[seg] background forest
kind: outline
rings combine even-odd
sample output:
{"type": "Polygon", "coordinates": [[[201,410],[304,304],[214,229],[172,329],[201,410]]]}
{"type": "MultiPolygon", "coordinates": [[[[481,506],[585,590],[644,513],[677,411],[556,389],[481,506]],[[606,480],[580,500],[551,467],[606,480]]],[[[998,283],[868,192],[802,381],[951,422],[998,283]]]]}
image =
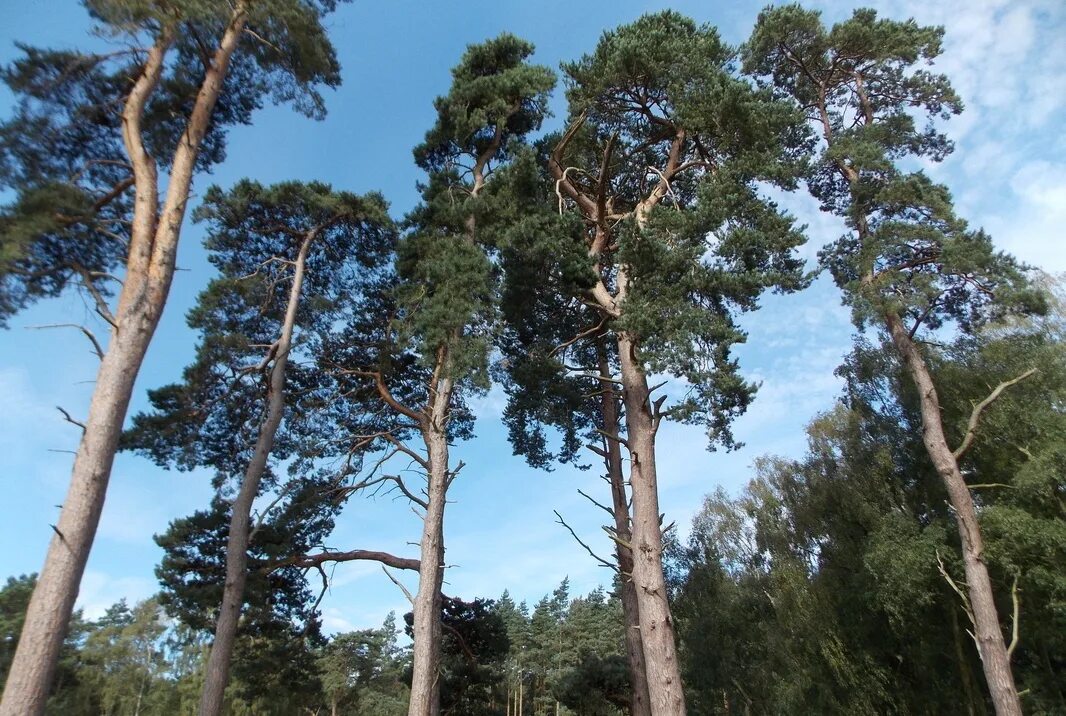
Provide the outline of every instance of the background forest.
{"type": "Polygon", "coordinates": [[[86,0],[38,43],[35,18],[11,15],[29,40],[6,50],[0,149],[0,376],[5,479],[0,636],[1,716],[28,714],[793,714],[1066,714],[1066,298],[1061,241],[1064,93],[1058,92],[1066,51],[1049,38],[1066,20],[1056,4],[980,5],[966,15],[905,6],[733,8],[715,18],[690,7],[583,15],[568,34],[504,12],[445,19],[423,58],[368,30],[395,17],[325,0],[86,0]],[[1024,78],[1002,69],[1024,61],[1024,78]]]}

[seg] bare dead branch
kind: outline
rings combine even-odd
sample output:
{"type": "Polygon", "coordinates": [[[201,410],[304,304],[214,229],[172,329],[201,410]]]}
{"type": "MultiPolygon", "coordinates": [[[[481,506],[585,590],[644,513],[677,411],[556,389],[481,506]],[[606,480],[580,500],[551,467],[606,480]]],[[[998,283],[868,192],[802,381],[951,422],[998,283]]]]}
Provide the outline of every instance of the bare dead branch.
{"type": "Polygon", "coordinates": [[[382,564],[382,569],[386,575],[404,594],[411,604],[414,604],[414,598],[408,589],[388,571],[386,565],[382,564]]]}
{"type": "Polygon", "coordinates": [[[619,537],[610,527],[603,527],[604,532],[606,533],[608,537],[618,544],[631,551],[633,551],[632,543],[619,537]]]}
{"type": "Polygon", "coordinates": [[[557,518],[557,523],[563,526],[572,536],[578,544],[584,548],[588,554],[601,564],[601,565],[617,571],[617,565],[614,564],[596,554],[576,533],[570,525],[568,525],[557,510],[552,510],[557,518]]]}
{"type": "Polygon", "coordinates": [[[1015,378],[1001,383],[983,400],[975,406],[969,419],[966,433],[961,445],[953,452],[956,460],[960,459],[972,446],[982,414],[991,404],[995,402],[1006,389],[1024,380],[1037,372],[1037,368],[1031,368],[1015,378]]]}
{"type": "Polygon", "coordinates": [[[604,326],[609,316],[605,316],[596,325],[586,330],[579,333],[570,339],[562,343],[555,347],[547,354],[550,358],[560,351],[588,336],[597,334],[604,326]]]}
{"type": "Polygon", "coordinates": [[[59,324],[51,324],[32,326],[27,327],[36,330],[56,328],[75,328],[82,332],[91,343],[93,347],[93,352],[98,358],[102,360],[104,356],[104,352],[100,343],[93,333],[86,327],[79,324],[65,323],[59,324]]]}
{"type": "Polygon", "coordinates": [[[65,409],[60,406],[56,406],[56,408],[63,416],[66,422],[68,422],[80,428],[84,432],[86,428],[85,424],[81,422],[74,419],[65,409]]]}
{"type": "Polygon", "coordinates": [[[387,566],[397,569],[416,571],[420,570],[420,561],[416,559],[399,557],[383,551],[363,550],[356,550],[342,551],[324,550],[320,553],[299,555],[272,563],[265,568],[269,571],[273,571],[282,567],[289,566],[304,568],[315,568],[327,563],[338,563],[354,561],[375,561],[387,566]]]}
{"type": "Polygon", "coordinates": [[[1018,575],[1015,574],[1011,588],[1012,610],[1012,636],[1011,641],[1007,648],[1007,656],[1008,660],[1011,658],[1020,640],[1019,627],[1019,623],[1020,601],[1018,597],[1018,575]]]}
{"type": "Polygon", "coordinates": [[[577,492],[584,497],[590,502],[597,507],[603,510],[609,514],[613,520],[615,514],[613,509],[597,501],[590,496],[582,490],[578,489],[577,492]]]}
{"type": "Polygon", "coordinates": [[[938,566],[938,571],[955,593],[959,596],[963,610],[967,615],[972,625],[975,624],[975,618],[968,598],[966,594],[949,574],[938,552],[936,554],[938,566]]]}
{"type": "Polygon", "coordinates": [[[617,442],[625,447],[629,450],[629,444],[627,440],[617,435],[609,433],[601,429],[597,428],[596,432],[602,435],[609,440],[617,442]]]}

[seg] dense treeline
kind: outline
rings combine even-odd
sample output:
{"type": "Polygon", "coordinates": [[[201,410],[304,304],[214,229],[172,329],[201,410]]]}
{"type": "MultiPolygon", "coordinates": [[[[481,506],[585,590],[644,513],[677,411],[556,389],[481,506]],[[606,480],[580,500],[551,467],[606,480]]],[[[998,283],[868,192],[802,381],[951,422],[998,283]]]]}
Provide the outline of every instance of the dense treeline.
{"type": "MultiPolygon", "coordinates": [[[[441,616],[444,629],[441,677],[441,713],[480,715],[530,713],[616,714],[628,703],[620,603],[601,589],[571,600],[566,580],[531,608],[504,593],[497,599],[444,599],[441,616]]],[[[131,606],[122,600],[93,622],[76,613],[64,647],[56,684],[48,706],[49,713],[80,715],[140,713],[146,716],[185,713],[195,710],[206,672],[210,630],[197,630],[169,617],[155,598],[131,606]]],[[[406,713],[412,674],[411,642],[403,637],[404,625],[390,612],[381,627],[334,634],[327,639],[316,632],[272,640],[265,635],[246,635],[244,649],[260,651],[254,668],[237,669],[226,693],[225,713],[248,715],[311,713],[354,716],[387,716],[406,713]],[[295,673],[293,663],[303,663],[302,673],[295,673]]],[[[10,578],[0,593],[0,633],[7,643],[17,634],[35,579],[26,577],[10,578]]],[[[6,649],[0,656],[0,678],[6,675],[14,650],[6,649]]],[[[405,615],[407,635],[413,616],[405,615]]],[[[249,664],[239,656],[234,665],[249,664]]]]}
{"type": "Polygon", "coordinates": [[[49,713],[350,714],[878,714],[1066,712],[1066,439],[1066,321],[1056,283],[994,248],[991,238],[956,214],[950,191],[916,167],[942,160],[954,147],[940,125],[963,108],[948,78],[927,68],[940,53],[943,30],[860,11],[833,26],[798,5],[765,9],[744,46],[728,46],[715,28],[667,10],[605,32],[591,52],[561,67],[567,107],[559,129],[542,133],[557,73],[532,61],[534,46],[509,32],[466,49],[414,159],[423,173],[417,204],[398,220],[380,193],[353,194],[317,181],[209,187],[192,216],[206,226],[205,250],[217,272],[186,319],[199,336],[194,358],[175,382],[149,391],[150,409],[126,419],[134,382],[166,301],[194,176],[224,159],[226,126],[247,123],[267,98],[322,117],[320,86],[336,86],[341,74],[324,26],[332,0],[85,0],[102,30],[135,48],[105,56],[22,48],[24,56],[1,74],[17,98],[12,118],[0,126],[0,186],[14,198],[0,210],[0,321],[41,299],[82,290],[110,334],[106,341],[78,325],[102,362],[86,422],[73,473],[40,578],[12,578],[0,594],[3,716],[49,713]],[[509,597],[462,599],[445,593],[447,491],[463,472],[450,447],[474,436],[474,400],[496,381],[508,396],[503,418],[515,453],[537,467],[586,463],[586,447],[602,460],[606,495],[584,495],[607,514],[613,555],[589,554],[615,573],[611,588],[571,600],[567,581],[531,608],[509,597]],[[839,402],[810,424],[805,456],[760,459],[756,477],[740,494],[712,493],[683,541],[659,509],[657,435],[664,420],[703,425],[710,447],[736,448],[732,424],[757,394],[732,351],[746,337],[739,323],[767,291],[793,294],[813,281],[797,251],[809,239],[824,245],[817,266],[835,281],[858,329],[839,402]],[[167,468],[213,471],[212,502],[160,531],[159,595],[132,608],[120,601],[94,622],[73,611],[117,449],[132,450],[167,468]],[[332,564],[376,560],[412,603],[402,630],[392,614],[381,628],[327,636],[320,621],[332,564]],[[405,499],[423,522],[415,556],[390,552],[391,545],[325,546],[349,501],[384,491],[405,499]],[[845,227],[844,236],[811,236],[771,197],[804,189],[845,227]],[[414,594],[389,569],[418,574],[414,594]]]}

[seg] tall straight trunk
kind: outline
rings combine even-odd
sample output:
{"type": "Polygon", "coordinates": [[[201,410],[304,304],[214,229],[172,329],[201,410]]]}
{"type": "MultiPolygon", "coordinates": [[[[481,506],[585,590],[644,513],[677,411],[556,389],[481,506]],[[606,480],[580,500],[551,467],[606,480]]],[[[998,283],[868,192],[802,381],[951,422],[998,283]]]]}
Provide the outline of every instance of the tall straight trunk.
{"type": "Polygon", "coordinates": [[[658,499],[655,453],[655,434],[658,426],[645,373],[637,355],[637,347],[627,333],[621,332],[617,335],[627,430],[626,438],[631,462],[630,484],[633,498],[632,535],[633,579],[638,609],[651,713],[657,716],[680,716],[687,712],[681,680],[673,622],[671,617],[662,563],[662,537],[658,499]]]}
{"type": "Polygon", "coordinates": [[[199,711],[200,716],[218,716],[221,712],[242,607],[247,575],[248,551],[251,535],[251,513],[285,408],[285,376],[305,272],[307,255],[316,232],[310,231],[302,242],[295,263],[293,281],[279,338],[272,348],[274,360],[270,371],[266,411],[260,427],[254,451],[243,476],[237,498],[232,505],[227,541],[225,584],[213,641],[208,660],[199,711]]]}
{"type": "Polygon", "coordinates": [[[160,210],[156,164],[143,145],[141,123],[146,103],[158,85],[167,52],[173,40],[173,28],[164,28],[148,53],[142,72],[131,88],[123,113],[123,136],[135,179],[135,200],[126,271],[108,347],[99,368],[82,438],[74,461],[69,488],[30,603],[0,704],[0,716],[38,716],[44,712],[56,665],[100,519],[116,451],[136,379],[165,304],[173,276],[177,246],[198,152],[246,20],[245,2],[238,2],[205,76],[171,164],[165,200],[160,210]]]}
{"type": "MultiPolygon", "coordinates": [[[[632,550],[624,545],[632,543],[631,520],[622,464],[621,447],[617,440],[606,439],[604,460],[611,489],[613,514],[615,525],[615,552],[618,565],[624,626],[627,668],[630,684],[630,716],[650,716],[649,694],[640,625],[636,587],[633,580],[633,559],[632,550]]],[[[605,379],[601,407],[604,432],[610,435],[620,435],[619,398],[610,379],[610,369],[601,338],[597,343],[600,376],[605,379]]]]}
{"type": "Polygon", "coordinates": [[[440,711],[440,668],[442,629],[441,618],[444,565],[444,533],[443,528],[446,494],[449,478],[449,449],[447,439],[447,420],[453,386],[450,377],[437,380],[429,411],[421,429],[427,453],[427,500],[420,546],[419,586],[413,603],[413,671],[408,716],[437,716],[440,711]]]}
{"type": "Polygon", "coordinates": [[[982,535],[974,503],[953,451],[948,444],[943,426],[937,391],[925,360],[900,318],[893,312],[884,316],[893,342],[918,392],[923,425],[923,442],[938,474],[942,480],[955,514],[961,543],[966,582],[966,592],[974,625],[974,634],[988,687],[997,716],[1020,716],[1022,711],[994,599],[992,584],[985,561],[982,535]]]}

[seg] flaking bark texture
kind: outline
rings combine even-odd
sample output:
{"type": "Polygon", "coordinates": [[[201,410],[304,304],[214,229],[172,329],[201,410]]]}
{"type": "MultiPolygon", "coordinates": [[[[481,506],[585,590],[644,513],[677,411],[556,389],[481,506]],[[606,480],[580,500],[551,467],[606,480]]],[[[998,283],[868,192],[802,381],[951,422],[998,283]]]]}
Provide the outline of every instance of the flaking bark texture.
{"type": "MultiPolygon", "coordinates": [[[[639,607],[636,589],[633,579],[633,552],[625,543],[633,544],[629,504],[622,465],[621,447],[617,440],[605,439],[605,461],[611,488],[613,513],[615,524],[615,552],[618,565],[625,636],[626,662],[630,685],[630,716],[650,716],[649,694],[639,616],[639,607]]],[[[602,400],[602,416],[605,434],[620,435],[620,420],[618,396],[611,382],[605,382],[602,400]]],[[[605,356],[600,348],[600,375],[610,379],[610,370],[605,356]]]]}
{"type": "Polygon", "coordinates": [[[446,423],[453,387],[452,379],[444,378],[435,383],[436,393],[432,398],[432,407],[425,419],[422,430],[429,466],[427,473],[427,503],[420,546],[419,586],[413,603],[413,670],[408,716],[437,716],[440,712],[440,671],[442,628],[441,618],[442,602],[441,594],[444,571],[444,531],[443,527],[446,493],[449,480],[449,452],[446,429],[446,423]]]}
{"type": "Polygon", "coordinates": [[[989,690],[997,716],[1020,716],[1022,711],[994,600],[991,581],[985,561],[982,536],[974,503],[953,451],[948,444],[943,427],[938,395],[926,362],[899,317],[888,313],[885,318],[894,345],[902,358],[906,369],[918,391],[923,425],[923,442],[937,472],[944,484],[957,521],[962,549],[967,595],[973,617],[974,635],[989,690]]]}
{"type": "Polygon", "coordinates": [[[656,716],[680,716],[686,713],[686,704],[681,681],[674,627],[667,598],[667,592],[662,565],[662,537],[658,500],[655,453],[655,435],[657,427],[645,373],[635,354],[637,348],[625,333],[618,333],[618,342],[627,428],[627,440],[631,463],[630,480],[633,498],[632,543],[633,576],[649,693],[650,712],[656,716]]]}
{"type": "Polygon", "coordinates": [[[257,438],[255,449],[243,476],[237,497],[232,506],[227,542],[225,584],[213,641],[207,664],[199,711],[200,716],[217,716],[221,714],[244,596],[247,577],[248,553],[251,536],[251,513],[285,410],[285,376],[305,272],[307,255],[316,233],[312,230],[303,241],[296,259],[293,279],[282,329],[274,348],[275,356],[269,375],[267,407],[257,438]]]}
{"type": "Polygon", "coordinates": [[[145,104],[158,85],[167,52],[172,42],[172,29],[164,28],[148,53],[142,72],[130,91],[123,113],[123,135],[135,178],[135,201],[126,274],[108,349],[100,364],[83,436],[74,461],[68,492],[31,601],[0,704],[0,716],[38,716],[43,714],[60,652],[101,515],[115,454],[137,375],[163,310],[173,277],[177,244],[198,152],[246,20],[246,5],[239,1],[209,67],[172,162],[164,204],[159,210],[156,162],[144,148],[140,127],[145,104]]]}

